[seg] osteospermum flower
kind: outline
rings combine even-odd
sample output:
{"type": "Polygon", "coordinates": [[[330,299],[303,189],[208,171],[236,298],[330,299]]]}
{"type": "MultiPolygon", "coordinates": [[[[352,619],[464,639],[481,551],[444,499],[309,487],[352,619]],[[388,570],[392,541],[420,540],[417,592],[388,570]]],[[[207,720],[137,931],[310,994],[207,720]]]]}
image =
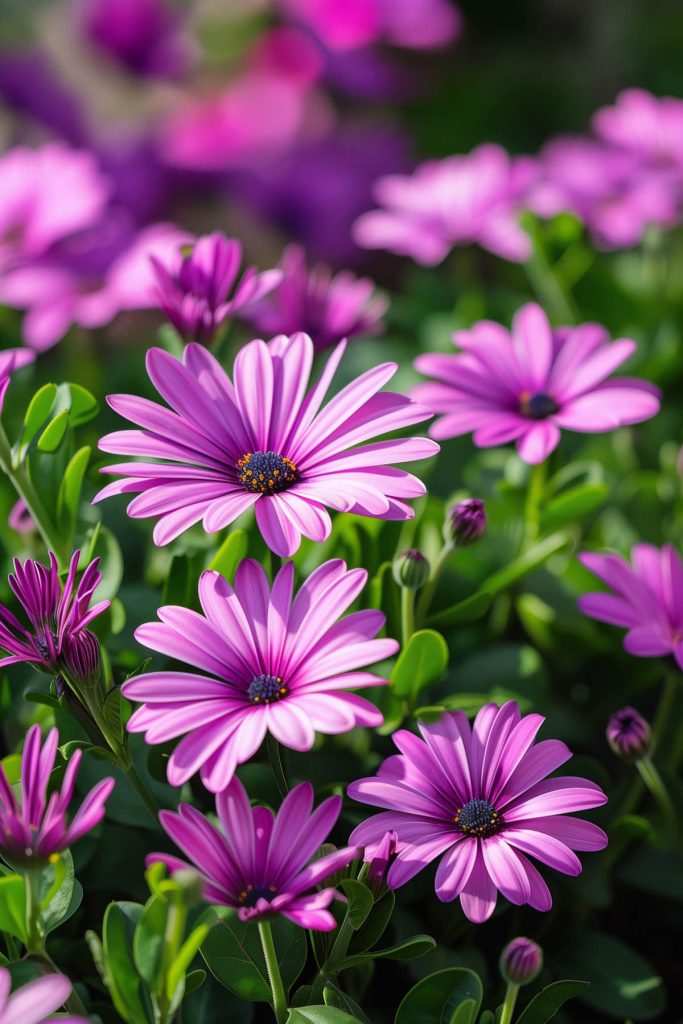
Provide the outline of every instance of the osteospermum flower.
{"type": "Polygon", "coordinates": [[[67,816],[74,792],[74,785],[83,752],[78,749],[71,755],[66,768],[60,791],[47,796],[48,783],[54,766],[59,739],[57,729],[51,730],[41,749],[40,727],[36,723],[28,732],[22,753],[20,794],[16,795],[0,764],[0,847],[14,860],[25,862],[45,862],[53,855],[69,847],[98,824],[105,814],[105,803],[115,784],[114,778],[105,778],[90,791],[69,824],[67,816]]]}
{"type": "Polygon", "coordinates": [[[608,586],[612,593],[590,593],[579,598],[579,608],[588,616],[629,630],[624,639],[624,647],[628,653],[643,657],[672,655],[683,670],[683,568],[679,554],[670,544],[660,549],[648,544],[637,544],[632,548],[630,564],[623,558],[615,554],[584,553],[579,557],[585,567],[608,586]]]}
{"type": "Polygon", "coordinates": [[[514,317],[511,332],[491,321],[480,321],[471,330],[455,332],[453,341],[463,351],[459,354],[423,354],[415,360],[416,369],[437,379],[413,389],[416,399],[441,414],[429,431],[436,438],[456,437],[471,432],[477,447],[493,447],[515,440],[520,457],[530,465],[543,462],[559,443],[561,428],[581,432],[604,432],[648,419],[659,411],[659,390],[645,381],[631,378],[606,379],[637,349],[634,341],[626,339],[610,342],[606,329],[592,322],[572,327],[552,328],[544,311],[534,303],[522,307],[514,317]]]}
{"type": "Polygon", "coordinates": [[[292,244],[284,252],[281,263],[283,275],[280,285],[268,296],[245,311],[245,318],[265,335],[290,334],[302,331],[311,337],[317,350],[329,347],[345,339],[360,335],[371,336],[383,330],[382,318],[388,307],[386,299],[374,294],[375,284],[367,278],[358,278],[350,272],[340,272],[334,276],[325,265],[317,265],[308,270],[304,248],[292,244]]]}
{"type": "Polygon", "coordinates": [[[289,792],[276,815],[263,806],[252,807],[243,786],[237,778],[233,778],[229,786],[216,796],[216,811],[222,827],[221,832],[190,804],[180,804],[178,813],[163,810],[159,816],[165,831],[189,858],[190,864],[167,854],[150,854],[146,863],[163,862],[172,872],[194,866],[204,878],[204,894],[207,900],[234,908],[243,922],[283,916],[304,928],[326,931],[336,928],[336,920],[327,908],[335,898],[344,899],[334,888],[315,889],[318,884],[351,862],[360,852],[357,847],[350,846],[311,861],[338,818],[342,804],[341,798],[334,796],[324,801],[312,814],[313,788],[308,782],[301,783],[289,792]]]}
{"type": "Polygon", "coordinates": [[[29,558],[22,564],[18,559],[14,559],[14,573],[9,575],[10,586],[29,620],[30,626],[27,630],[10,610],[0,603],[0,648],[7,651],[8,655],[0,659],[0,666],[28,661],[38,669],[57,675],[60,671],[64,645],[70,637],[80,632],[96,617],[109,607],[110,601],[102,601],[90,608],[90,602],[101,579],[101,574],[98,569],[99,559],[93,560],[85,569],[80,580],[76,583],[80,554],[77,550],[72,556],[66,581],[62,587],[56,556],[49,551],[50,563],[47,567],[29,558]]]}
{"type": "Polygon", "coordinates": [[[593,127],[596,133],[614,146],[634,154],[651,166],[663,170],[683,167],[683,102],[680,98],[668,97],[657,97],[644,90],[634,88],[622,91],[618,96],[614,106],[600,109],[593,117],[593,127]]]}
{"type": "Polygon", "coordinates": [[[129,731],[144,732],[148,743],[161,743],[184,735],[169,759],[168,780],[178,787],[199,770],[206,788],[217,793],[227,785],[237,766],[252,757],[269,731],[284,746],[297,750],[309,750],[317,733],[340,734],[360,725],[374,727],[382,723],[382,715],[372,703],[345,690],[386,684],[386,680],[364,670],[366,666],[394,655],[399,645],[392,639],[374,639],[386,619],[380,611],[361,611],[339,618],[358,596],[368,577],[363,569],[348,570],[341,560],[328,561],[315,570],[292,599],[293,565],[289,562],[278,572],[271,589],[264,571],[256,561],[247,558],[238,566],[233,589],[218,572],[207,571],[200,577],[199,594],[203,614],[170,605],[159,610],[160,622],[139,626],[135,637],[146,646],[199,669],[201,673],[164,670],[137,676],[123,684],[122,692],[128,699],[144,702],[127,723],[129,731]]]}
{"type": "Polygon", "coordinates": [[[482,145],[467,155],[424,163],[411,175],[390,175],[379,179],[375,187],[375,196],[382,208],[362,215],[354,224],[354,236],[359,245],[369,248],[380,248],[411,257],[419,263],[430,266],[441,262],[455,245],[477,244],[507,259],[519,262],[527,260],[531,254],[531,242],[517,221],[523,198],[536,172],[534,163],[526,158],[512,158],[498,145],[482,145]]]}
{"type": "Polygon", "coordinates": [[[259,274],[254,267],[249,267],[238,282],[237,278],[242,261],[242,248],[238,240],[226,238],[220,231],[197,239],[194,244],[178,249],[175,260],[170,265],[152,257],[157,283],[157,296],[161,307],[182,338],[202,343],[210,342],[223,322],[237,311],[262,298],[278,284],[282,276],[278,269],[259,274]]]}
{"type": "Polygon", "coordinates": [[[446,903],[459,897],[464,914],[476,924],[488,919],[495,909],[498,890],[515,905],[530,904],[535,910],[548,911],[553,903],[548,887],[529,857],[564,873],[578,876],[582,866],[573,850],[596,851],[606,846],[607,835],[597,825],[567,815],[603,804],[607,798],[597,785],[580,777],[546,777],[572,757],[567,745],[555,739],[533,743],[544,718],[534,713],[522,718],[517,704],[511,701],[500,707],[489,703],[480,710],[471,726],[463,712],[445,713],[436,723],[419,725],[423,740],[403,729],[392,736],[401,754],[385,759],[376,776],[353,782],[347,791],[356,801],[388,809],[366,820],[352,832],[351,842],[365,846],[365,860],[370,859],[389,828],[397,831],[399,852],[387,875],[389,887],[398,888],[442,854],[436,873],[436,895],[446,903]]]}
{"type": "Polygon", "coordinates": [[[256,339],[242,348],[234,362],[234,384],[212,355],[199,345],[187,345],[181,362],[160,349],[150,349],[146,365],[154,385],[173,410],[134,396],[114,395],[107,400],[115,410],[144,429],[110,433],[99,442],[101,450],[161,460],[118,464],[103,470],[125,478],[102,489],[95,501],[116,493],[142,492],[127,508],[131,517],[159,517],[153,536],[158,545],[166,544],[201,519],[207,532],[219,531],[253,506],[263,539],[275,553],[288,557],[298,549],[302,534],[320,543],[330,535],[331,523],[326,507],[373,517],[404,520],[415,514],[406,500],[424,494],[425,487],[417,478],[390,464],[426,458],[439,450],[433,442],[422,438],[406,438],[362,444],[380,435],[426,419],[430,411],[407,397],[379,391],[395,372],[396,363],[384,363],[355,379],[323,407],[323,402],[344,351],[343,343],[332,352],[317,384],[306,394],[313,358],[313,343],[308,335],[278,336],[269,343],[256,339]]]}
{"type": "Polygon", "coordinates": [[[12,978],[10,971],[4,967],[0,967],[0,1024],[87,1024],[85,1018],[61,1015],[57,1018],[45,1016],[56,1011],[65,1003],[72,991],[71,981],[63,975],[51,974],[38,978],[22,986],[11,994],[12,978]]]}

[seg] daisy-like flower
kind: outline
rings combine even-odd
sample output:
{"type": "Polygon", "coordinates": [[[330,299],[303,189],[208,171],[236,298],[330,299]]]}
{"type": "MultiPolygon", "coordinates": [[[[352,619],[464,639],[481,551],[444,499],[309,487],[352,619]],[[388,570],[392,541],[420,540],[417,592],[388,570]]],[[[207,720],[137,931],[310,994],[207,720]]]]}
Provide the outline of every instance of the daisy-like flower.
{"type": "Polygon", "coordinates": [[[420,264],[431,266],[440,263],[455,245],[478,244],[510,261],[523,262],[531,256],[531,242],[517,221],[524,196],[536,173],[535,164],[528,158],[512,158],[498,145],[482,145],[469,154],[421,164],[412,175],[390,175],[379,179],[375,188],[375,195],[382,208],[362,215],[354,224],[354,237],[359,245],[369,248],[380,248],[411,257],[420,264]]]}
{"type": "Polygon", "coordinates": [[[152,263],[155,271],[159,304],[182,338],[202,343],[210,342],[223,322],[237,311],[262,298],[280,282],[282,275],[278,269],[258,274],[254,267],[249,267],[238,282],[237,278],[242,261],[242,247],[238,240],[226,238],[221,232],[215,232],[186,247],[179,247],[174,260],[164,262],[152,256],[152,263]]]}
{"type": "Polygon", "coordinates": [[[62,587],[56,556],[50,551],[48,567],[28,558],[23,564],[18,559],[14,559],[14,573],[9,575],[10,586],[31,624],[27,630],[8,607],[0,604],[0,648],[8,652],[7,656],[0,659],[0,666],[23,662],[31,663],[37,669],[56,675],[60,673],[64,647],[70,638],[84,630],[91,621],[109,607],[110,600],[99,602],[91,608],[90,602],[101,579],[101,574],[98,569],[99,559],[93,560],[85,569],[80,580],[76,583],[80,551],[76,551],[72,556],[66,581],[62,587]]]}
{"type": "Polygon", "coordinates": [[[106,802],[115,784],[114,778],[105,778],[90,791],[69,824],[66,818],[74,792],[74,784],[83,752],[77,750],[71,755],[66,768],[60,791],[47,795],[48,784],[55,761],[59,739],[57,729],[52,729],[42,747],[40,728],[36,723],[28,732],[22,753],[21,770],[21,792],[17,797],[0,765],[0,846],[13,860],[28,863],[46,863],[52,855],[66,849],[97,825],[104,815],[106,802]]]}
{"type": "Polygon", "coordinates": [[[0,967],[0,1024],[89,1024],[84,1018],[60,1015],[58,1019],[46,1016],[58,1010],[70,996],[72,989],[71,981],[63,975],[51,974],[38,978],[22,986],[11,994],[12,978],[10,971],[4,967],[0,967]]]}
{"type": "Polygon", "coordinates": [[[238,567],[233,589],[219,573],[207,570],[200,578],[199,593],[203,614],[173,606],[159,609],[160,622],[140,625],[135,636],[146,647],[193,666],[201,672],[160,671],[136,676],[124,683],[122,691],[129,700],[144,702],[127,723],[129,731],[146,733],[146,742],[156,744],[185,735],[170,757],[167,774],[171,785],[180,786],[199,770],[204,784],[214,793],[228,785],[237,765],[247,761],[256,751],[269,731],[281,744],[300,751],[311,749],[317,732],[337,735],[358,726],[377,726],[384,720],[375,705],[345,690],[386,684],[386,680],[363,669],[394,654],[399,647],[394,639],[374,639],[386,620],[380,611],[359,611],[339,619],[360,593],[368,577],[364,569],[347,570],[343,560],[326,561],[309,576],[293,599],[293,563],[283,565],[270,588],[265,572],[255,560],[245,558],[238,567]]]}
{"type": "Polygon", "coordinates": [[[344,899],[334,888],[316,889],[318,884],[359,856],[360,850],[352,845],[311,861],[337,820],[342,806],[341,797],[329,797],[311,814],[314,792],[309,782],[301,783],[289,792],[276,815],[263,806],[252,807],[244,787],[235,776],[227,788],[216,796],[216,811],[223,831],[218,829],[190,804],[180,804],[178,813],[163,810],[159,816],[165,831],[188,857],[190,864],[176,857],[158,853],[149,855],[146,863],[163,862],[172,872],[194,866],[203,877],[205,899],[236,909],[240,919],[246,922],[283,916],[304,928],[326,931],[336,928],[336,920],[327,908],[335,898],[344,899]]]}
{"type": "Polygon", "coordinates": [[[683,99],[671,97],[657,97],[642,89],[626,89],[619,94],[614,106],[602,108],[594,115],[592,124],[596,134],[620,149],[633,153],[651,166],[662,170],[683,168],[683,99]]]}
{"type": "Polygon", "coordinates": [[[283,276],[279,285],[268,297],[252,306],[245,313],[245,318],[258,330],[266,335],[291,334],[301,331],[311,336],[317,351],[354,336],[371,336],[383,331],[382,318],[388,307],[388,300],[375,294],[375,284],[367,278],[359,278],[347,271],[333,275],[327,267],[320,264],[308,269],[304,248],[292,244],[285,250],[281,262],[283,276]]]}
{"type": "Polygon", "coordinates": [[[153,383],[172,409],[127,394],[108,397],[112,408],[144,429],[121,431],[104,436],[99,445],[103,451],[161,460],[121,463],[103,471],[125,477],[101,490],[95,501],[117,493],[143,492],[128,505],[128,514],[135,518],[158,517],[153,539],[163,546],[201,519],[207,533],[221,530],[253,506],[264,541],[277,554],[290,557],[299,547],[302,534],[320,543],[331,534],[331,521],[326,507],[367,516],[403,520],[415,516],[406,500],[424,494],[425,487],[416,477],[390,464],[427,458],[439,450],[428,438],[405,438],[362,444],[383,434],[429,418],[429,410],[402,395],[379,391],[396,372],[396,363],[385,363],[356,378],[323,407],[323,402],[344,351],[343,342],[332,353],[316,385],[306,394],[315,349],[308,335],[277,336],[269,343],[256,339],[242,348],[234,362],[234,385],[214,357],[203,346],[187,345],[181,362],[160,349],[150,349],[146,365],[153,383]]]}
{"type": "Polygon", "coordinates": [[[498,890],[514,905],[528,904],[540,911],[548,911],[553,903],[548,887],[529,857],[564,873],[578,876],[582,867],[574,851],[598,851],[608,843],[604,831],[594,824],[568,815],[572,812],[600,806],[608,799],[597,785],[580,777],[546,777],[572,757],[565,743],[554,739],[533,743],[544,718],[534,713],[522,718],[517,704],[511,700],[501,707],[489,703],[480,710],[472,726],[462,712],[445,713],[435,724],[418,723],[423,740],[403,729],[392,736],[400,752],[384,761],[376,776],[355,781],[347,791],[356,801],[388,809],[366,820],[353,831],[350,842],[365,846],[365,860],[369,860],[389,829],[397,832],[399,852],[387,875],[390,888],[402,886],[443,853],[436,874],[436,896],[445,903],[459,897],[464,914],[476,924],[487,920],[495,910],[498,890]]]}
{"type": "Polygon", "coordinates": [[[587,569],[606,584],[612,593],[590,593],[579,598],[579,607],[585,615],[628,630],[624,639],[624,648],[630,654],[642,657],[654,657],[672,655],[683,670],[683,566],[678,552],[669,544],[660,549],[648,544],[636,544],[631,551],[631,564],[617,554],[582,553],[580,560],[587,569]]]}
{"type": "Polygon", "coordinates": [[[415,360],[416,369],[437,380],[416,386],[413,397],[441,414],[429,431],[436,438],[449,438],[472,432],[477,447],[494,447],[515,440],[521,459],[530,464],[542,463],[559,443],[561,428],[579,432],[598,433],[652,418],[659,410],[659,391],[653,385],[635,378],[606,378],[635,352],[636,342],[626,339],[610,342],[607,331],[598,324],[587,323],[572,327],[552,328],[544,311],[535,303],[522,307],[514,317],[511,332],[494,322],[481,321],[468,330],[454,333],[454,343],[463,351],[458,354],[423,354],[415,360]]]}

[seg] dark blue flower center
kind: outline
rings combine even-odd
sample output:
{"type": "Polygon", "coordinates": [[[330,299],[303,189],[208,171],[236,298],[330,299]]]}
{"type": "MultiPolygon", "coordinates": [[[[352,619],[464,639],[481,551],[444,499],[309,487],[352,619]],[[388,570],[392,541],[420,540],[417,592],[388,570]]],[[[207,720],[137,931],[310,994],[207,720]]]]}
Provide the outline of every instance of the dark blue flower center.
{"type": "Polygon", "coordinates": [[[484,837],[492,835],[500,826],[499,815],[488,801],[482,799],[474,798],[458,809],[453,820],[463,833],[478,837],[484,837]]]}
{"type": "Polygon", "coordinates": [[[519,401],[521,414],[533,419],[542,420],[558,412],[558,406],[555,400],[549,395],[543,392],[538,392],[532,393],[524,390],[520,395],[519,401]]]}
{"type": "Polygon", "coordinates": [[[268,704],[278,701],[284,697],[288,692],[287,687],[283,685],[282,677],[264,674],[254,677],[249,685],[247,692],[249,699],[252,704],[268,704]]]}
{"type": "Polygon", "coordinates": [[[263,899],[270,902],[275,898],[277,891],[275,885],[266,886],[254,885],[248,884],[239,895],[239,902],[241,906],[251,908],[255,907],[258,900],[263,899]]]}
{"type": "Polygon", "coordinates": [[[267,495],[277,493],[286,489],[298,480],[298,473],[295,464],[289,459],[272,451],[258,451],[246,454],[240,458],[237,464],[237,469],[240,480],[247,490],[256,493],[267,495]]]}

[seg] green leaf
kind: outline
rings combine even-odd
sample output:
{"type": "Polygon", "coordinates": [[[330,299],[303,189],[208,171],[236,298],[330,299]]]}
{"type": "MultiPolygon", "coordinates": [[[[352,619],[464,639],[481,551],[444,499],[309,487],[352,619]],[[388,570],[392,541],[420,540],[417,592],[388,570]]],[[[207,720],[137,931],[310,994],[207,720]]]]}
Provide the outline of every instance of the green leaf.
{"type": "Polygon", "coordinates": [[[21,772],[22,758],[20,754],[10,754],[0,760],[0,764],[10,785],[15,785],[21,781],[21,772]]]}
{"type": "Polygon", "coordinates": [[[589,987],[590,982],[582,981],[565,980],[556,982],[547,986],[531,1000],[517,1020],[517,1024],[543,1024],[553,1018],[564,1003],[578,995],[589,987]]]}
{"type": "Polygon", "coordinates": [[[387,890],[381,898],[375,903],[362,927],[352,936],[349,946],[349,952],[352,954],[364,952],[372,947],[380,940],[388,925],[392,915],[395,903],[395,893],[391,890],[387,890]]]}
{"type": "Polygon", "coordinates": [[[459,1006],[451,1018],[450,1024],[474,1024],[477,1015],[478,1005],[475,999],[465,999],[459,1006]]]}
{"type": "Polygon", "coordinates": [[[490,607],[494,595],[484,590],[480,590],[475,593],[440,612],[429,617],[429,624],[437,626],[454,625],[474,621],[485,616],[490,607]]]}
{"type": "Polygon", "coordinates": [[[556,497],[549,501],[541,513],[540,522],[543,531],[547,532],[561,528],[580,519],[596,509],[606,500],[609,492],[606,483],[581,483],[562,492],[556,497]]]}
{"type": "Polygon", "coordinates": [[[413,701],[426,686],[440,678],[445,671],[448,663],[448,646],[440,633],[430,629],[414,632],[397,659],[391,679],[395,696],[413,701]]]}
{"type": "Polygon", "coordinates": [[[189,995],[201,987],[207,976],[207,972],[200,968],[199,968],[187,973],[185,980],[185,995],[189,995]]]}
{"type": "Polygon", "coordinates": [[[133,955],[137,971],[152,992],[157,994],[162,991],[163,979],[157,978],[163,959],[166,928],[170,906],[169,900],[158,894],[147,901],[134,933],[133,955]]]}
{"type": "Polygon", "coordinates": [[[495,1024],[495,1017],[492,1011],[486,1010],[482,1012],[479,1018],[478,1024],[495,1024]]]}
{"type": "Polygon", "coordinates": [[[129,1024],[152,1024],[153,1018],[150,1012],[150,1002],[135,966],[133,955],[134,933],[143,913],[143,906],[128,902],[111,903],[105,913],[103,924],[103,936],[102,949],[106,974],[105,980],[116,1009],[129,1024]]]}
{"type": "Polygon", "coordinates": [[[349,900],[347,908],[347,916],[352,928],[356,931],[364,924],[374,904],[374,898],[372,893],[366,885],[356,879],[345,879],[340,882],[340,887],[349,900]]]}
{"type": "Polygon", "coordinates": [[[435,948],[437,942],[429,935],[417,935],[406,939],[392,946],[377,950],[373,949],[368,952],[350,955],[335,965],[336,970],[345,970],[351,967],[362,965],[370,960],[381,959],[388,959],[402,961],[417,959],[435,948]]]}
{"type": "Polygon", "coordinates": [[[114,598],[118,590],[123,576],[123,558],[119,544],[112,532],[108,528],[97,525],[91,544],[88,558],[83,560],[82,565],[96,557],[101,557],[99,568],[102,574],[102,579],[95,594],[98,601],[114,598]]]}
{"type": "Polygon", "coordinates": [[[67,386],[70,393],[70,403],[69,418],[72,426],[79,426],[89,421],[95,417],[99,410],[99,403],[93,394],[84,387],[78,384],[70,383],[67,386]]]}
{"type": "Polygon", "coordinates": [[[656,1019],[663,1011],[666,1003],[662,980],[640,954],[618,939],[598,932],[581,930],[567,940],[566,947],[556,959],[564,973],[584,978],[590,982],[590,988],[581,996],[584,1002],[610,1017],[635,1021],[656,1019]]]}
{"type": "Polygon", "coordinates": [[[248,547],[248,540],[246,532],[240,528],[231,532],[223,542],[207,566],[207,569],[220,572],[228,582],[232,582],[238,563],[246,556],[248,547]]]}
{"type": "MultiPolygon", "coordinates": [[[[62,883],[42,913],[42,920],[46,935],[65,922],[74,914],[82,902],[83,892],[81,885],[75,880],[73,860],[70,850],[65,850],[59,855],[61,859],[65,873],[62,883]]],[[[55,879],[55,866],[47,865],[41,872],[39,883],[39,896],[42,901],[47,897],[55,879]]]]}
{"type": "Polygon", "coordinates": [[[315,1005],[290,1009],[286,1024],[357,1024],[359,1019],[336,1007],[323,1005],[315,1005]]]}
{"type": "MultiPolygon", "coordinates": [[[[201,947],[201,953],[209,969],[216,979],[241,998],[257,1002],[271,1002],[271,992],[258,930],[254,925],[240,921],[235,911],[225,908],[210,908],[199,920],[200,924],[213,924],[201,947]]],[[[296,980],[304,967],[308,951],[305,931],[283,917],[272,922],[273,938],[284,985],[287,990],[296,980]]]]}
{"type": "Polygon", "coordinates": [[[26,700],[53,708],[57,708],[61,707],[59,699],[48,692],[29,690],[24,692],[23,697],[26,700]]]}
{"type": "Polygon", "coordinates": [[[561,551],[571,543],[571,536],[563,531],[551,535],[535,545],[522,555],[491,576],[481,584],[480,590],[488,592],[493,596],[509,588],[525,576],[541,566],[551,557],[561,551]]]}
{"type": "Polygon", "coordinates": [[[84,477],[91,454],[90,446],[84,446],[77,451],[70,460],[66,468],[59,488],[57,506],[58,522],[61,530],[70,537],[75,527],[84,477]]]}
{"type": "Polygon", "coordinates": [[[344,1011],[363,1024],[370,1024],[369,1018],[365,1014],[359,1005],[346,993],[333,984],[329,982],[325,986],[323,992],[323,998],[326,1006],[333,1007],[344,1011]]]}
{"type": "Polygon", "coordinates": [[[26,895],[24,878],[13,873],[0,878],[0,931],[5,931],[25,942],[26,938],[26,895]]]}
{"type": "Polygon", "coordinates": [[[69,425],[69,413],[68,409],[64,409],[47,425],[38,438],[37,446],[40,451],[48,453],[53,453],[58,449],[63,440],[69,425]]]}
{"type": "Polygon", "coordinates": [[[482,984],[477,974],[466,968],[449,968],[430,975],[418,982],[405,996],[398,1009],[395,1019],[395,1024],[454,1024],[457,1012],[463,1004],[468,1005],[470,1015],[467,1024],[475,1019],[480,1007],[483,996],[482,984]]]}
{"type": "Polygon", "coordinates": [[[125,734],[125,724],[131,712],[131,706],[123,696],[119,686],[114,686],[106,693],[102,708],[102,712],[107,725],[119,742],[123,742],[125,734]]]}
{"type": "Polygon", "coordinates": [[[27,449],[39,431],[44,425],[48,419],[57,395],[57,386],[52,383],[47,383],[34,394],[27,408],[19,441],[19,453],[22,460],[27,449]]]}
{"type": "Polygon", "coordinates": [[[199,924],[193,930],[177,952],[169,971],[166,986],[166,996],[174,1006],[182,995],[182,985],[185,978],[185,974],[209,932],[211,927],[207,924],[199,924]]]}

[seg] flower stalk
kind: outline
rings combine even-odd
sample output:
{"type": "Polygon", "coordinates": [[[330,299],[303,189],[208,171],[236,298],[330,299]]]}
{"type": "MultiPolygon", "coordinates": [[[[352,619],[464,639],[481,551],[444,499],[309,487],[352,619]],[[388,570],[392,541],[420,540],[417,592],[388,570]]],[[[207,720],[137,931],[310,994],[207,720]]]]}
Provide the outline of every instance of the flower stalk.
{"type": "Polygon", "coordinates": [[[271,925],[268,921],[261,920],[257,922],[271,990],[273,1010],[278,1024],[285,1024],[288,1010],[286,997],[273,940],[271,925]]]}

